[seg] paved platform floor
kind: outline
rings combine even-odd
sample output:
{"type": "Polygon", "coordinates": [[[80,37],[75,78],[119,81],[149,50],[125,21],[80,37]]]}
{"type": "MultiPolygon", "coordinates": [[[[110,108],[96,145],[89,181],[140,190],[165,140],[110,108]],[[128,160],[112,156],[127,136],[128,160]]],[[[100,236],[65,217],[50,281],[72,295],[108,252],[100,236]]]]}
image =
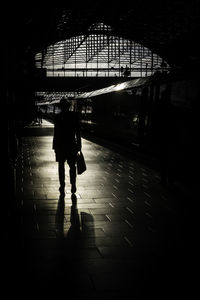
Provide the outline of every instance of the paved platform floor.
{"type": "MultiPolygon", "coordinates": [[[[50,129],[50,134],[26,136],[22,137],[22,148],[17,168],[16,178],[17,203],[19,211],[19,224],[12,228],[11,249],[10,271],[7,278],[11,281],[9,293],[14,291],[18,295],[27,299],[31,296],[41,296],[47,299],[52,295],[58,296],[63,295],[71,299],[87,298],[92,299],[145,299],[149,296],[161,299],[179,299],[180,295],[192,292],[188,285],[190,275],[190,260],[187,256],[188,243],[187,238],[187,225],[184,225],[186,216],[184,208],[185,202],[184,196],[176,191],[164,188],[159,183],[159,176],[156,171],[134,160],[84,139],[82,148],[87,166],[87,171],[77,177],[77,193],[72,197],[70,190],[68,168],[66,164],[66,193],[64,198],[60,198],[57,165],[52,147],[52,137],[50,129]]],[[[48,128],[48,123],[44,122],[37,128],[38,132],[44,128],[48,128]]]]}

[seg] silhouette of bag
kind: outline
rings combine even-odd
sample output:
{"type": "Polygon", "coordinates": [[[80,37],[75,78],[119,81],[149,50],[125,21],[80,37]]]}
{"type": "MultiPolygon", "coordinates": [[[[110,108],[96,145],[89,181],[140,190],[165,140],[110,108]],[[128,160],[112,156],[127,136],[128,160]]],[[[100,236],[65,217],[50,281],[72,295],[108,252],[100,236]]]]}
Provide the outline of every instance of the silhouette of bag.
{"type": "Polygon", "coordinates": [[[79,175],[83,173],[85,170],[86,172],[86,165],[84,157],[82,152],[78,152],[77,157],[77,172],[79,175]]]}

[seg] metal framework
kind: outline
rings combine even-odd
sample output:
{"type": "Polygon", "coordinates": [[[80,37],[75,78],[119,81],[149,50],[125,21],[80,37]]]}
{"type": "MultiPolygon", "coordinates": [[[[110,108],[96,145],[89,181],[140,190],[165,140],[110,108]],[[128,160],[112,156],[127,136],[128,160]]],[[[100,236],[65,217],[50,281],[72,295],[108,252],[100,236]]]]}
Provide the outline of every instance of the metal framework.
{"type": "Polygon", "coordinates": [[[59,103],[61,98],[63,98],[74,99],[78,97],[80,93],[76,92],[57,92],[53,91],[55,92],[35,92],[35,100],[36,98],[35,104],[39,106],[42,105],[50,104],[54,104],[59,103]]]}
{"type": "Polygon", "coordinates": [[[88,77],[92,76],[95,77],[101,76],[118,77],[144,77],[153,75],[156,71],[165,69],[165,71],[169,70],[169,65],[159,56],[147,48],[140,44],[130,40],[115,36],[112,33],[112,28],[101,23],[93,24],[88,30],[87,34],[73,37],[59,42],[50,46],[42,52],[36,54],[35,59],[37,69],[38,68],[46,68],[47,72],[47,76],[62,76],[79,77],[83,76],[88,77]]]}

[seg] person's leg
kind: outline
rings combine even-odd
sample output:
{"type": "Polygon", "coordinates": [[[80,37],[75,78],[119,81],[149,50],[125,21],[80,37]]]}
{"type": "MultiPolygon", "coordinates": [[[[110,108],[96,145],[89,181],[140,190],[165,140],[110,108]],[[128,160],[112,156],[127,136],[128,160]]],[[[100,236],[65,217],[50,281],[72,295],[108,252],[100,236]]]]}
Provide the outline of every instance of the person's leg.
{"type": "Polygon", "coordinates": [[[75,164],[71,164],[69,165],[70,169],[69,172],[70,176],[71,190],[72,193],[75,193],[76,191],[76,168],[75,164]]]}
{"type": "Polygon", "coordinates": [[[59,187],[60,192],[64,192],[65,184],[65,162],[61,161],[59,161],[58,164],[58,172],[59,176],[60,188],[59,187]]]}
{"type": "Polygon", "coordinates": [[[74,155],[70,156],[72,157],[69,157],[67,161],[69,166],[69,172],[71,187],[71,191],[72,193],[76,193],[76,160],[74,155]]]}

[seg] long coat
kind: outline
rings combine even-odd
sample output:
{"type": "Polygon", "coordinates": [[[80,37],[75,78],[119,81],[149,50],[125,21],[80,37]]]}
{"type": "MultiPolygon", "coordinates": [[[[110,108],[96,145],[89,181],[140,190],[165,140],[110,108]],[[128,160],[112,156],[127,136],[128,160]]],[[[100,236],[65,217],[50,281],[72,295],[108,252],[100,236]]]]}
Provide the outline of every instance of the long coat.
{"type": "Polygon", "coordinates": [[[54,129],[53,144],[53,148],[56,154],[56,161],[65,160],[67,159],[67,157],[77,153],[77,152],[81,150],[81,146],[80,125],[78,117],[78,116],[75,112],[71,112],[67,111],[68,112],[62,112],[55,116],[54,121],[54,129]]]}

